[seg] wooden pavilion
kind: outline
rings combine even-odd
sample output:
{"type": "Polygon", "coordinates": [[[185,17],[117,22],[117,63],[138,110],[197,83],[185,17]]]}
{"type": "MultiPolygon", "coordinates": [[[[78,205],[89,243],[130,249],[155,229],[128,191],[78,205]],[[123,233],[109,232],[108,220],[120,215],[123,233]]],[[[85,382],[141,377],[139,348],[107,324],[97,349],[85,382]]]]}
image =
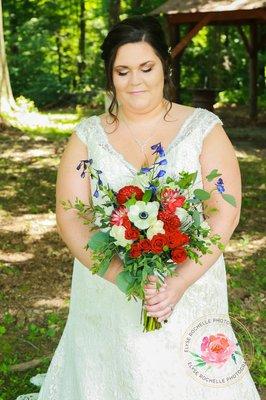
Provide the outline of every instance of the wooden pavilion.
{"type": "Polygon", "coordinates": [[[174,79],[177,91],[177,101],[180,101],[180,61],[184,50],[194,36],[206,25],[225,25],[227,24],[236,25],[247,51],[249,58],[249,96],[250,118],[256,121],[257,113],[257,101],[258,51],[264,49],[266,45],[266,40],[265,33],[258,36],[259,25],[265,23],[266,17],[266,1],[260,0],[220,0],[216,1],[212,0],[169,0],[148,14],[153,15],[158,15],[162,14],[165,16],[169,30],[171,49],[171,54],[173,59],[174,71],[174,79]],[[180,37],[180,24],[185,24],[189,26],[189,31],[184,37],[180,37]],[[249,38],[245,33],[241,27],[247,23],[249,26],[249,38]]]}

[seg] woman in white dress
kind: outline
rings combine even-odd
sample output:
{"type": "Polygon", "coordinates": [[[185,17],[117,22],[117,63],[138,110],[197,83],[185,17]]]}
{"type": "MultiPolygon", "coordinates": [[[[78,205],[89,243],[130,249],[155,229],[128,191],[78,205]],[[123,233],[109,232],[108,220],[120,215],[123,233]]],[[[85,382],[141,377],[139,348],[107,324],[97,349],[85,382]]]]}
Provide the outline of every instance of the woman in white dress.
{"type": "Polygon", "coordinates": [[[81,198],[86,204],[90,195],[96,205],[99,200],[93,196],[95,188],[94,180],[82,179],[76,168],[80,160],[93,159],[96,167],[102,171],[101,178],[115,190],[130,182],[145,161],[150,166],[154,160],[150,146],[160,141],[165,150],[167,162],[167,174],[176,176],[181,170],[198,171],[197,187],[212,190],[213,185],[204,178],[212,169],[217,168],[222,174],[226,189],[236,199],[237,207],[233,207],[223,200],[217,191],[206,206],[218,208],[218,212],[211,214],[208,220],[213,232],[221,235],[224,245],[228,242],[239,221],[241,198],[241,182],[239,169],[234,150],[222,126],[222,121],[213,113],[205,109],[186,106],[172,102],[171,59],[162,29],[158,21],[152,17],[131,17],[112,27],[102,44],[102,57],[105,63],[107,90],[112,99],[108,112],[102,115],[94,115],[81,121],[70,138],[60,162],[56,190],[56,214],[59,234],[74,256],[74,263],[69,314],[65,328],[46,375],[42,375],[43,381],[39,394],[22,396],[18,399],[59,400],[223,400],[258,400],[259,395],[240,350],[229,359],[224,354],[237,345],[234,332],[228,321],[228,301],[225,265],[222,253],[217,247],[213,247],[213,253],[201,257],[202,266],[190,260],[176,266],[178,275],[166,278],[164,286],[157,293],[154,284],[156,277],[150,276],[150,283],[146,287],[146,306],[151,315],[158,317],[163,322],[160,330],[143,333],[140,321],[141,301],[128,300],[115,284],[116,277],[123,268],[120,258],[114,258],[103,278],[91,273],[91,253],[83,248],[92,234],[77,216],[74,210],[65,212],[61,204],[61,200],[81,198]],[[195,353],[200,357],[204,370],[196,366],[195,353]],[[215,345],[211,346],[212,339],[216,340],[215,345]]]}

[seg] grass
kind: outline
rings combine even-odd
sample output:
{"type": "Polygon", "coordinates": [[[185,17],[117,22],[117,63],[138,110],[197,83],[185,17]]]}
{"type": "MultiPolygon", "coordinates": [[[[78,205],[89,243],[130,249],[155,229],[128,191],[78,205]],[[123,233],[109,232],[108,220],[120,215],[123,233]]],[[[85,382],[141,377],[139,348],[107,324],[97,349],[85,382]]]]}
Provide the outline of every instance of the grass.
{"type": "MultiPolygon", "coordinates": [[[[72,269],[72,256],[57,234],[55,219],[55,186],[57,167],[67,139],[80,116],[72,110],[56,110],[48,114],[42,113],[38,123],[36,114],[19,124],[1,132],[0,139],[1,154],[0,163],[0,220],[1,224],[0,239],[1,244],[0,257],[0,268],[1,278],[0,301],[2,305],[0,324],[0,400],[14,400],[19,394],[35,392],[37,388],[28,381],[34,374],[46,372],[52,355],[60,339],[67,319],[72,269]],[[10,367],[15,364],[24,362],[40,357],[42,361],[38,367],[24,372],[11,372],[10,367]]],[[[263,125],[248,127],[246,123],[236,126],[232,123],[233,117],[221,111],[226,129],[236,149],[241,169],[243,184],[243,203],[241,220],[225,252],[227,273],[230,315],[234,317],[245,326],[251,338],[254,348],[254,355],[250,369],[253,379],[262,394],[265,383],[265,364],[263,355],[265,331],[263,329],[263,312],[266,257],[264,244],[265,220],[265,150],[263,146],[265,134],[263,125]]]]}

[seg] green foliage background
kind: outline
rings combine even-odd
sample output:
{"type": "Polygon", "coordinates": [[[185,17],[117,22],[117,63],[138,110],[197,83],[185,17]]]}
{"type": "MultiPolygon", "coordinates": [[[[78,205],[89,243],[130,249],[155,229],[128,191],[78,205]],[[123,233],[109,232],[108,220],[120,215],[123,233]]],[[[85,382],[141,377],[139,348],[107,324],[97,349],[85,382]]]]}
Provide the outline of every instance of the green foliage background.
{"type": "MultiPolygon", "coordinates": [[[[104,75],[103,64],[100,57],[99,47],[108,31],[110,0],[93,0],[85,1],[85,18],[86,26],[85,49],[85,69],[82,78],[78,74],[78,64],[80,60],[79,48],[80,22],[80,0],[67,1],[63,0],[5,0],[3,5],[5,40],[12,86],[15,97],[22,95],[34,101],[38,107],[51,107],[69,104],[88,104],[97,106],[103,103],[104,75]]],[[[233,102],[245,104],[248,94],[248,57],[240,36],[235,26],[208,26],[203,28],[184,52],[182,60],[182,94],[184,102],[189,102],[191,94],[189,89],[193,87],[202,87],[207,79],[207,85],[221,89],[219,100],[224,103],[233,102]]],[[[163,3],[163,0],[142,0],[138,8],[133,7],[136,1],[130,0],[121,1],[120,20],[130,15],[147,13],[163,3]]],[[[266,103],[266,96],[263,92],[265,88],[265,67],[266,55],[259,52],[259,102],[266,103]]],[[[182,36],[187,32],[188,26],[183,25],[181,29],[182,36]]],[[[265,28],[261,25],[259,30],[261,37],[265,28]]],[[[248,26],[244,26],[245,33],[249,33],[248,26]]],[[[159,17],[165,27],[165,21],[159,17]]]]}

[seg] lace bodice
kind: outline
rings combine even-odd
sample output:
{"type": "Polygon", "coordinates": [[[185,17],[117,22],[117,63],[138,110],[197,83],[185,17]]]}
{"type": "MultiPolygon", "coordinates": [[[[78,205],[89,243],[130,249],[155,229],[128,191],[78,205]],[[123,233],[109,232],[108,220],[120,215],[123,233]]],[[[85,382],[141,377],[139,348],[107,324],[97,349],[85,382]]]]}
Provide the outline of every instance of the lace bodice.
{"type": "MultiPolygon", "coordinates": [[[[203,141],[206,136],[217,123],[223,124],[219,117],[213,113],[205,109],[199,108],[195,108],[190,116],[186,119],[167,149],[165,150],[168,163],[165,168],[168,174],[176,176],[181,170],[194,171],[199,170],[197,182],[200,187],[201,183],[199,157],[201,150],[203,141]]],[[[80,123],[76,126],[75,132],[82,141],[88,148],[88,157],[92,158],[95,166],[103,172],[102,178],[115,190],[128,183],[137,171],[135,167],[128,162],[110,143],[101,123],[99,116],[95,115],[87,118],[83,118],[80,123]]]]}

